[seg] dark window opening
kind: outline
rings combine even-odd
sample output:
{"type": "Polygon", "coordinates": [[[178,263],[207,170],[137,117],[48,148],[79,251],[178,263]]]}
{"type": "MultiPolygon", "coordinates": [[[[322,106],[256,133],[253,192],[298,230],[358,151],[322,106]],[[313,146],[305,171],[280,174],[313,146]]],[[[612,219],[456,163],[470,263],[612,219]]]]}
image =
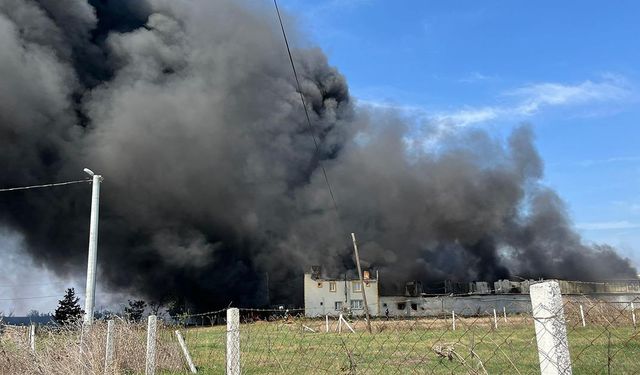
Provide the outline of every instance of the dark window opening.
{"type": "Polygon", "coordinates": [[[406,305],[404,304],[406,303],[398,303],[397,306],[398,310],[405,310],[406,305]]]}
{"type": "Polygon", "coordinates": [[[417,310],[417,305],[416,303],[412,303],[411,305],[411,309],[413,310],[417,310]]]}

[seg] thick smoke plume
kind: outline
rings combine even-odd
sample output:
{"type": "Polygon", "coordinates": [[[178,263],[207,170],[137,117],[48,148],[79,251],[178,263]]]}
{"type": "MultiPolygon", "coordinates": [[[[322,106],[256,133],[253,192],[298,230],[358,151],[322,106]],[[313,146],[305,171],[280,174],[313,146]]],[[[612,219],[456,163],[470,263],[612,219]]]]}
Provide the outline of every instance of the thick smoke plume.
{"type": "MultiPolygon", "coordinates": [[[[315,152],[272,8],[236,1],[134,0],[0,0],[0,135],[1,187],[77,179],[86,165],[103,175],[99,260],[101,281],[112,289],[140,294],[156,300],[180,297],[200,309],[229,305],[265,304],[267,278],[272,302],[299,302],[301,273],[311,264],[321,264],[336,272],[353,268],[348,232],[358,233],[365,264],[379,269],[384,282],[392,288],[411,278],[426,281],[538,277],[593,279],[635,277],[636,271],[610,247],[587,247],[575,232],[558,195],[540,184],[543,169],[528,126],[515,130],[506,143],[479,130],[458,131],[440,139],[435,148],[422,148],[420,140],[430,136],[428,126],[418,132],[397,114],[355,108],[343,76],[330,66],[320,49],[301,49],[293,51],[321,153],[315,152]],[[340,208],[334,211],[319,165],[325,165],[340,208]]],[[[0,194],[0,224],[25,236],[26,249],[36,262],[62,275],[82,275],[85,267],[90,192],[87,185],[0,194]]]]}

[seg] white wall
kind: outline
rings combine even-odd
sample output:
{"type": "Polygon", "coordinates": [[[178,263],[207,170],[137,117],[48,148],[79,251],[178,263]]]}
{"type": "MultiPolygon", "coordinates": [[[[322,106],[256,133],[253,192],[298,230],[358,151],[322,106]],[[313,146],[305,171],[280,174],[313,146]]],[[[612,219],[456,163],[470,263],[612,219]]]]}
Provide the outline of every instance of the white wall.
{"type": "MultiPolygon", "coordinates": [[[[330,316],[337,316],[344,311],[335,309],[335,302],[342,302],[344,307],[350,307],[352,300],[363,300],[362,292],[354,292],[353,287],[353,282],[359,282],[359,280],[347,280],[346,284],[346,297],[345,294],[345,280],[327,280],[321,279],[313,280],[310,274],[304,274],[304,292],[305,314],[307,317],[330,316]],[[335,281],[336,289],[334,292],[330,291],[330,283],[335,281]]],[[[364,286],[370,313],[373,317],[379,315],[379,301],[378,284],[377,280],[369,280],[364,286]]],[[[351,311],[353,315],[364,315],[364,309],[357,309],[351,311]]]]}

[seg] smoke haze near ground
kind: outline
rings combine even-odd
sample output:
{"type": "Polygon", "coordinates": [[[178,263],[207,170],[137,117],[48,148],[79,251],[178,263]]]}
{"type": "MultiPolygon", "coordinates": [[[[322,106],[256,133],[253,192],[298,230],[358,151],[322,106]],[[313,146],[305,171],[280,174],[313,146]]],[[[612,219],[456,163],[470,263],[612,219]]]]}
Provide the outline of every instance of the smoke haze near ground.
{"type": "MultiPolygon", "coordinates": [[[[519,127],[504,141],[478,129],[438,132],[437,146],[424,147],[424,141],[435,134],[427,123],[417,128],[397,113],[354,106],[345,78],[329,64],[323,52],[314,48],[293,50],[321,153],[316,154],[271,4],[203,0],[93,1],[77,0],[61,3],[50,0],[0,0],[0,158],[3,164],[0,187],[77,179],[85,165],[104,176],[101,204],[99,251],[100,281],[109,289],[143,295],[152,300],[168,300],[179,296],[198,309],[277,302],[299,303],[302,271],[316,263],[335,273],[353,268],[348,233],[357,232],[365,265],[379,269],[389,291],[409,280],[488,280],[511,277],[552,277],[587,280],[636,277],[636,270],[609,246],[586,246],[573,229],[561,198],[540,183],[544,171],[530,126],[519,127]],[[325,167],[336,196],[339,212],[333,210],[320,165],[325,167]],[[270,301],[265,298],[268,278],[270,301]]],[[[87,185],[0,194],[0,224],[23,235],[24,247],[36,263],[63,277],[82,275],[85,269],[90,193],[87,185]]],[[[295,40],[292,19],[285,19],[295,40]]]]}

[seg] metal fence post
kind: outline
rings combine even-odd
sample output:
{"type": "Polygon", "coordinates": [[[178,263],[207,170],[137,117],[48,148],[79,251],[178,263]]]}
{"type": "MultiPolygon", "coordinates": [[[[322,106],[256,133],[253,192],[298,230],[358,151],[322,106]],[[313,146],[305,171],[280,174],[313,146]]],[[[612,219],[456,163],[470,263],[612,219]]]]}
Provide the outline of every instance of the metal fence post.
{"type": "Polygon", "coordinates": [[[227,333],[226,356],[226,375],[240,375],[241,371],[240,362],[240,333],[239,328],[240,324],[239,319],[239,310],[236,308],[231,308],[227,310],[227,333]]]}
{"type": "Polygon", "coordinates": [[[562,298],[561,294],[560,287],[557,281],[544,281],[530,286],[530,293],[537,343],[541,375],[572,374],[571,360],[570,358],[562,298]]]}
{"type": "Polygon", "coordinates": [[[114,320],[107,320],[107,328],[105,348],[105,362],[104,373],[105,375],[114,373],[113,363],[114,349],[114,320]]]}
{"type": "Polygon", "coordinates": [[[156,359],[156,341],[157,319],[156,315],[150,315],[148,318],[147,339],[146,360],[145,375],[155,375],[156,359]]]}

